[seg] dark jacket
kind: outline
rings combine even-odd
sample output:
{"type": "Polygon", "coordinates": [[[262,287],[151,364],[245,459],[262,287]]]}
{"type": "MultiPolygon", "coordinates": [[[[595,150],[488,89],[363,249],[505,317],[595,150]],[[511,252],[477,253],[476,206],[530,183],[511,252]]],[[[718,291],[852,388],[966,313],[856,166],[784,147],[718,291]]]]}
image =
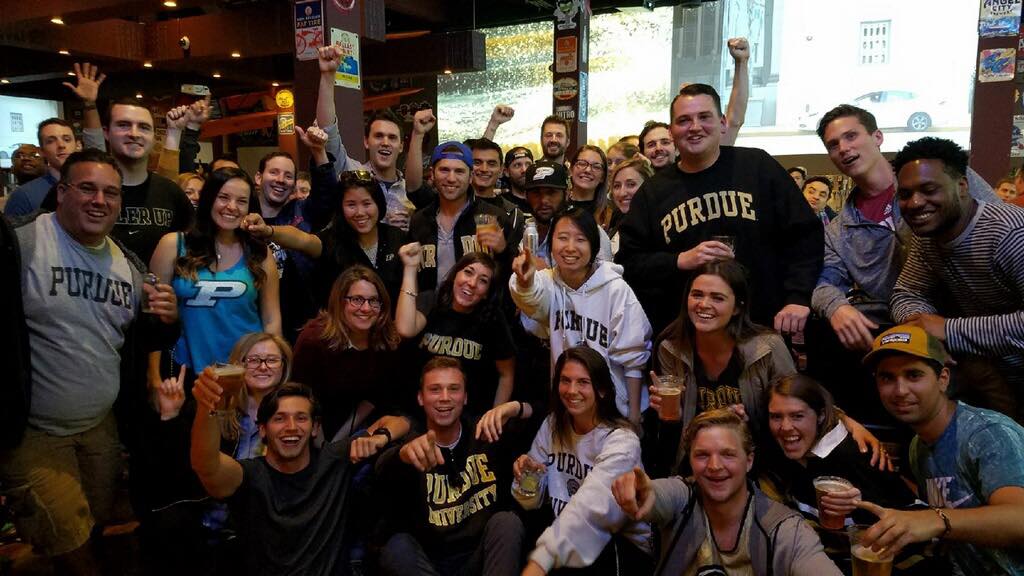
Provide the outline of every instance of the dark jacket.
{"type": "Polygon", "coordinates": [[[10,449],[21,443],[29,412],[31,395],[30,364],[28,334],[23,311],[21,288],[21,264],[20,253],[13,227],[6,217],[0,217],[0,277],[7,280],[0,282],[0,325],[5,327],[0,333],[0,356],[5,374],[0,385],[0,449],[10,449]]]}
{"type": "MultiPolygon", "coordinates": [[[[479,250],[476,240],[476,227],[474,216],[478,213],[494,214],[503,231],[507,246],[504,252],[494,256],[500,269],[495,273],[496,279],[507,279],[511,271],[511,263],[518,252],[518,242],[514,234],[515,228],[508,218],[504,210],[489,203],[478,201],[471,190],[467,192],[468,204],[455,223],[453,237],[456,263],[465,253],[479,250]]],[[[436,199],[422,209],[416,211],[410,222],[409,235],[409,242],[419,242],[423,248],[423,263],[419,276],[418,287],[420,291],[433,290],[444,280],[437,277],[437,250],[438,228],[436,217],[439,209],[439,201],[436,199]]],[[[505,283],[499,280],[498,287],[505,283]]]]}
{"type": "Polygon", "coordinates": [[[406,232],[399,228],[382,223],[377,223],[377,248],[376,265],[372,264],[354,236],[350,231],[337,230],[338,221],[336,220],[319,234],[322,244],[322,254],[314,266],[312,279],[315,302],[319,308],[326,308],[332,286],[335,280],[340,274],[353,265],[362,265],[375,271],[381,278],[391,298],[393,307],[396,303],[402,279],[403,266],[398,253],[399,248],[409,241],[406,232]]]}

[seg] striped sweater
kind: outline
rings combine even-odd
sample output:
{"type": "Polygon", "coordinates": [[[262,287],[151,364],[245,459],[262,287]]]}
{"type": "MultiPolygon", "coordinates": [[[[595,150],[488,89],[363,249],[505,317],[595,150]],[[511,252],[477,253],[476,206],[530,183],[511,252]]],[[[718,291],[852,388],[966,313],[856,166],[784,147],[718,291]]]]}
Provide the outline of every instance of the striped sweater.
{"type": "Polygon", "coordinates": [[[946,344],[952,353],[963,353],[1000,358],[1004,375],[1013,383],[1024,384],[1024,209],[1009,204],[978,202],[978,209],[973,219],[959,236],[947,244],[930,238],[914,236],[911,240],[909,255],[895,286],[891,302],[893,317],[898,323],[918,314],[938,314],[945,317],[946,344]]]}

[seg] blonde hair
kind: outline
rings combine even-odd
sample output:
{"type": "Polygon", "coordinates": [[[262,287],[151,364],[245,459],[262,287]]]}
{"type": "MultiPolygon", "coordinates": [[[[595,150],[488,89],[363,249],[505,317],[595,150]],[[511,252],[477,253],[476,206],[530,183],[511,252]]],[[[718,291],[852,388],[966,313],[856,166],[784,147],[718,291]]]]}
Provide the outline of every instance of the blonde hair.
{"type": "Polygon", "coordinates": [[[695,417],[687,426],[683,434],[683,449],[689,455],[693,442],[700,431],[711,427],[721,427],[734,430],[740,438],[742,446],[746,455],[753,454],[755,449],[753,438],[748,426],[736,413],[727,408],[706,411],[695,417]]]}

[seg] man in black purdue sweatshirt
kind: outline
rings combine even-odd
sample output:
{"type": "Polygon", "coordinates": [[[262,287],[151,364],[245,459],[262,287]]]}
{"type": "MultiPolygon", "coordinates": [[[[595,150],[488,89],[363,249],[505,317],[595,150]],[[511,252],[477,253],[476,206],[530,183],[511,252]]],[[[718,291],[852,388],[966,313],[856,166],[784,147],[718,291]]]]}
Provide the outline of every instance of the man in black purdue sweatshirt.
{"type": "Polygon", "coordinates": [[[510,510],[511,463],[516,448],[509,445],[508,431],[500,433],[510,419],[529,418],[532,413],[530,405],[516,401],[506,402],[489,411],[476,424],[461,417],[467,400],[465,376],[457,359],[436,356],[425,365],[417,398],[425,413],[427,433],[383,454],[377,464],[377,473],[388,496],[391,535],[380,553],[380,574],[400,576],[415,574],[511,576],[520,574],[523,554],[524,527],[517,515],[510,510]]]}
{"type": "Polygon", "coordinates": [[[821,269],[823,254],[823,229],[785,169],[761,149],[720,146],[727,124],[716,89],[704,84],[691,84],[684,87],[671,103],[671,131],[680,156],[675,165],[658,172],[641,186],[620,229],[621,244],[615,260],[624,266],[624,277],[637,294],[656,333],[678,315],[687,273],[708,262],[734,257],[748,269],[752,295],[751,309],[753,320],[786,333],[801,332],[809,312],[810,297],[821,269]]]}

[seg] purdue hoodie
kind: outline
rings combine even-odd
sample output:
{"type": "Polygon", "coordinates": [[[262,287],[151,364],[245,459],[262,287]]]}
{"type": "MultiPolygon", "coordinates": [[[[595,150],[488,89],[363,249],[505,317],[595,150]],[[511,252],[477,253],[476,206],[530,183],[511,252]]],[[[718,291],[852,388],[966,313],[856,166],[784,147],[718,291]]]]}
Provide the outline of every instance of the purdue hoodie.
{"type": "MultiPolygon", "coordinates": [[[[520,289],[515,274],[510,279],[510,290],[514,302],[525,314],[546,328],[549,336],[553,367],[557,359],[565,349],[584,344],[607,357],[616,393],[616,405],[624,417],[629,415],[626,377],[644,378],[643,371],[650,356],[652,331],[644,311],[632,290],[622,278],[622,268],[616,264],[599,260],[594,262],[594,271],[578,289],[570,288],[559,276],[557,267],[538,271],[534,275],[532,285],[524,290],[520,289]]],[[[641,385],[641,412],[647,405],[646,386],[641,385]]]]}

